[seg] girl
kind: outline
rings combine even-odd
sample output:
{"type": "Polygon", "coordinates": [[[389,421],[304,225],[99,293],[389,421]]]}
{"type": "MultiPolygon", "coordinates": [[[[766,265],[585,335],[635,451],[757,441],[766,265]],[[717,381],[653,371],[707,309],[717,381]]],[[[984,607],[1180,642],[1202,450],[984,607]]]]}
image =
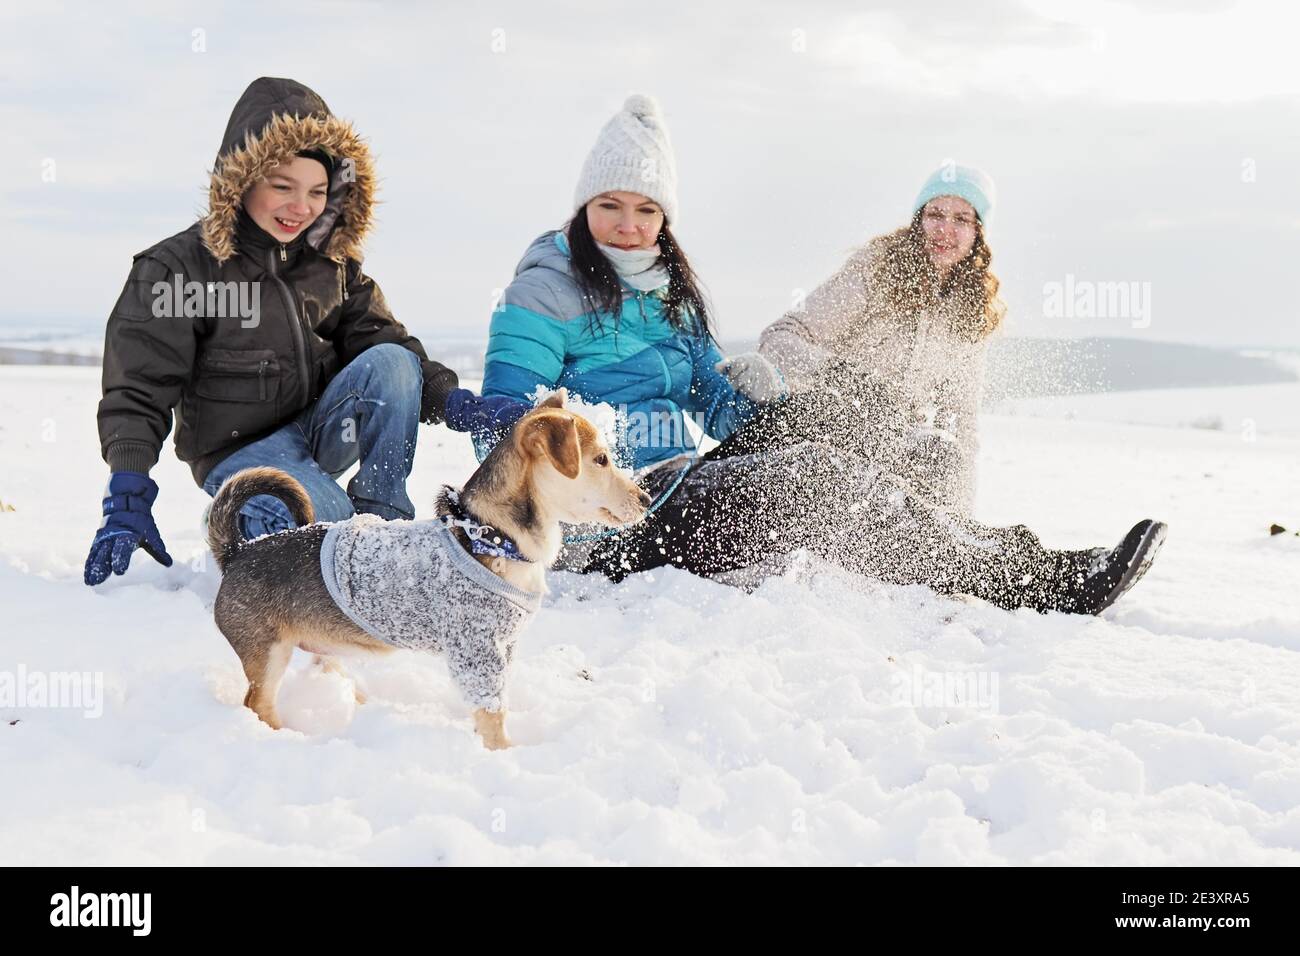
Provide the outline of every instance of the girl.
{"type": "Polygon", "coordinates": [[[623,462],[638,470],[695,450],[695,440],[684,419],[689,413],[703,432],[721,441],[756,413],[757,401],[775,395],[742,393],[715,367],[723,360],[713,337],[707,306],[693,271],[668,224],[676,219],[676,165],[656,103],[647,97],[633,96],[606,127],[585,165],[576,191],[577,212],[563,230],[544,232],[527,249],[492,321],[485,364],[484,396],[529,396],[539,387],[565,386],[573,393],[616,406],[627,424],[619,446],[623,462]]]}
{"type": "Polygon", "coordinates": [[[977,420],[988,339],[1001,323],[1006,308],[998,297],[999,282],[990,270],[991,255],[985,232],[994,202],[992,179],[977,169],[949,164],[933,173],[914,201],[909,226],[876,238],[857,250],[840,270],[809,295],[803,308],[788,313],[763,331],[758,352],[779,367],[796,396],[789,411],[789,437],[826,434],[826,412],[842,426],[829,429],[842,446],[881,465],[933,501],[968,517],[974,508],[977,420]],[[827,394],[832,389],[844,400],[832,403],[827,394]],[[857,413],[843,415],[845,400],[857,413]]]}

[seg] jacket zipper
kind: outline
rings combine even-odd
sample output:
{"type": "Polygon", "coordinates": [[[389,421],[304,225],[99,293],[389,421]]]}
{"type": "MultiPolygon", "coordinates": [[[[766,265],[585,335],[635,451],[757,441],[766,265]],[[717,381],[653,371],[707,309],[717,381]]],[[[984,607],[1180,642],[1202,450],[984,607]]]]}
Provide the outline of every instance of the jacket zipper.
{"type": "MultiPolygon", "coordinates": [[[[281,292],[293,332],[296,349],[300,378],[304,392],[305,404],[310,402],[313,397],[306,356],[307,347],[300,320],[288,285],[281,279],[276,271],[274,252],[268,252],[269,273],[281,292]]],[[[282,244],[279,248],[281,260],[287,261],[285,248],[282,244]]]]}
{"type": "MultiPolygon", "coordinates": [[[[201,361],[201,368],[222,372],[247,375],[256,374],[255,366],[241,361],[225,361],[212,359],[210,355],[205,355],[201,361]]],[[[268,366],[271,360],[258,360],[268,366]]]]}
{"type": "Polygon", "coordinates": [[[207,370],[243,376],[256,374],[259,381],[259,398],[264,402],[267,398],[267,392],[266,375],[271,362],[268,358],[260,360],[255,373],[251,366],[244,363],[215,361],[209,358],[204,358],[202,367],[207,370]]]}

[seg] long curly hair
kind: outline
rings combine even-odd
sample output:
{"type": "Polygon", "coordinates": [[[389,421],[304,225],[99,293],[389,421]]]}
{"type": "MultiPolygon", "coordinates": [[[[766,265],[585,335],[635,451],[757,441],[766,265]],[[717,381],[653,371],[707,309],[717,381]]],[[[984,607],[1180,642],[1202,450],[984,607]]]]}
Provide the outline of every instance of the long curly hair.
{"type": "Polygon", "coordinates": [[[982,224],[977,221],[975,242],[967,256],[953,266],[937,286],[938,273],[926,251],[921,209],[915,213],[909,225],[878,238],[883,253],[875,258],[871,285],[881,293],[896,316],[916,318],[924,310],[938,305],[945,307],[954,333],[973,342],[986,338],[998,328],[1006,312],[1006,306],[999,296],[1000,281],[990,270],[992,254],[986,241],[982,224]]]}

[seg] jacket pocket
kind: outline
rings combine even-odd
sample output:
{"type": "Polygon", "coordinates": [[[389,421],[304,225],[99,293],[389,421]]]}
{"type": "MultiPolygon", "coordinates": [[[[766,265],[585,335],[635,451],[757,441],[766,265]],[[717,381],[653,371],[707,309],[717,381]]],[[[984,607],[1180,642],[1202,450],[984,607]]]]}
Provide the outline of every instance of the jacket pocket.
{"type": "Polygon", "coordinates": [[[195,391],[201,398],[227,402],[275,402],[279,392],[281,372],[277,353],[272,349],[235,350],[231,349],[207,349],[200,355],[195,391]]]}

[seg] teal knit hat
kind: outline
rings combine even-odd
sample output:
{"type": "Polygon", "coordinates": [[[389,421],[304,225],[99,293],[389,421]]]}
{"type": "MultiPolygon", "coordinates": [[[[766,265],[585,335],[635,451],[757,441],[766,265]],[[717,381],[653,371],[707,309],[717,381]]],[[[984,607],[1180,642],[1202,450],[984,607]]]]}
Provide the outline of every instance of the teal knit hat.
{"type": "Polygon", "coordinates": [[[996,188],[990,176],[976,168],[946,162],[927,179],[913,205],[912,211],[913,215],[932,199],[941,196],[956,196],[969,202],[975,210],[983,226],[988,227],[996,197],[996,188]]]}

